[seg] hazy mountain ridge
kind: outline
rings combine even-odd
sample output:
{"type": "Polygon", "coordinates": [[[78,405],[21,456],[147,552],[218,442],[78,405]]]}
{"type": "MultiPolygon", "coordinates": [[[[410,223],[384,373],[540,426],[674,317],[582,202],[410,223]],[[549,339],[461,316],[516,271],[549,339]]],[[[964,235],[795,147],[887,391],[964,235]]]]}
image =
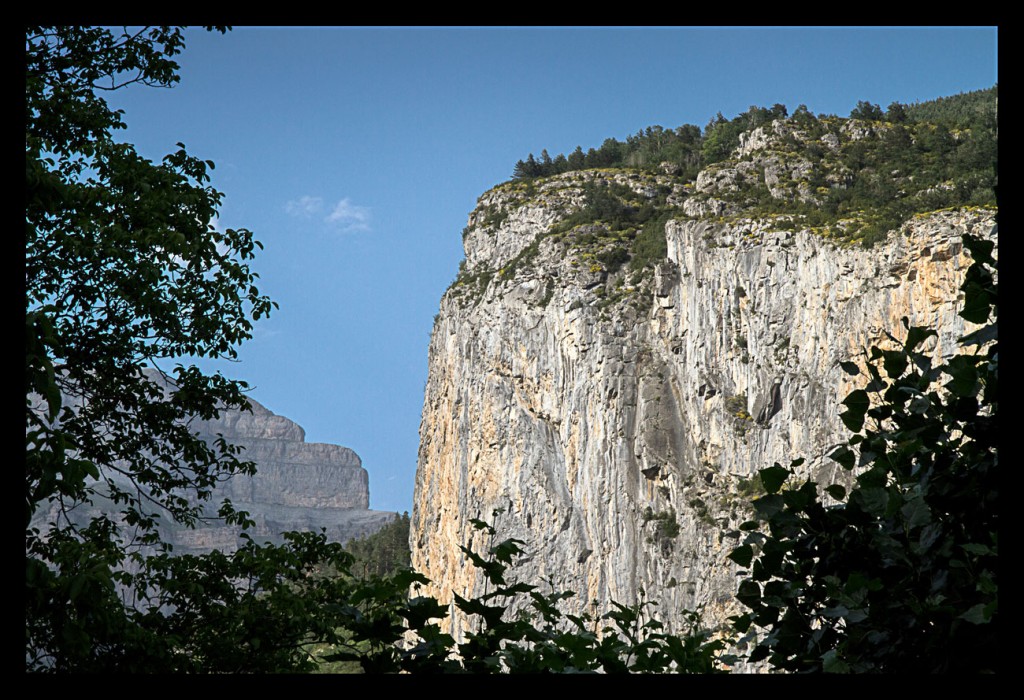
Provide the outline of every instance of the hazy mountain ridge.
{"type": "MultiPolygon", "coordinates": [[[[162,541],[172,544],[176,554],[195,554],[217,549],[227,552],[236,550],[240,542],[239,528],[226,525],[215,515],[222,499],[230,499],[236,508],[248,512],[254,523],[248,532],[256,541],[282,544],[285,531],[319,531],[324,528],[329,540],[343,542],[376,532],[397,517],[397,513],[369,510],[369,477],[358,456],[351,448],[330,444],[305,442],[305,431],[296,423],[269,410],[251,398],[251,412],[225,409],[217,419],[192,421],[190,429],[211,444],[220,435],[229,443],[243,448],[240,458],[257,463],[255,476],[238,474],[222,482],[203,508],[208,517],[190,528],[163,517],[159,519],[162,541]]],[[[69,514],[72,519],[83,523],[99,512],[117,513],[117,507],[98,498],[89,509],[79,508],[69,514]]],[[[49,510],[37,512],[32,522],[43,529],[47,522],[56,522],[58,505],[54,502],[49,510]]]]}

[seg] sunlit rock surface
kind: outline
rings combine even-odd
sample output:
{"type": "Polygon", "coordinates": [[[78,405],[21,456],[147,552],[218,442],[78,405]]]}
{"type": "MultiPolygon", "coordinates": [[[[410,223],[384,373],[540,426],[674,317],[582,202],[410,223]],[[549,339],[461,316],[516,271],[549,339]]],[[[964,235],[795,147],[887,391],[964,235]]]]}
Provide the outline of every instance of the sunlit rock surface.
{"type": "MultiPolygon", "coordinates": [[[[572,612],[603,613],[611,600],[634,604],[643,590],[669,629],[681,629],[681,610],[700,608],[707,624],[719,624],[737,611],[735,565],[725,557],[737,543],[737,527],[748,518],[756,470],[804,456],[803,470],[824,486],[845,475],[826,455],[849,435],[839,420],[839,402],[856,384],[839,366],[873,344],[890,345],[886,333],[903,338],[902,318],[940,331],[927,347],[938,357],[956,352],[958,337],[970,330],[959,316],[959,285],[970,261],[962,249],[961,234],[992,235],[994,213],[983,210],[944,211],[917,217],[888,239],[869,249],[839,243],[806,230],[772,231],[756,220],[680,220],[667,224],[668,259],[644,282],[601,293],[608,275],[586,255],[543,233],[580,199],[577,185],[584,176],[618,180],[640,192],[645,184],[623,175],[587,171],[549,178],[525,199],[505,186],[483,195],[464,236],[466,254],[463,275],[443,297],[431,340],[411,529],[412,564],[434,582],[431,591],[442,600],[485,593],[483,580],[458,547],[470,543],[482,552],[490,542],[470,525],[471,517],[493,522],[500,538],[523,539],[529,556],[514,569],[516,579],[578,593],[562,605],[572,612]],[[485,226],[482,209],[490,204],[509,211],[500,224],[485,226]],[[532,244],[537,251],[506,275],[500,271],[532,244]]],[[[653,185],[677,187],[659,174],[653,185]]],[[[457,634],[466,622],[456,616],[453,629],[457,634]]]]}

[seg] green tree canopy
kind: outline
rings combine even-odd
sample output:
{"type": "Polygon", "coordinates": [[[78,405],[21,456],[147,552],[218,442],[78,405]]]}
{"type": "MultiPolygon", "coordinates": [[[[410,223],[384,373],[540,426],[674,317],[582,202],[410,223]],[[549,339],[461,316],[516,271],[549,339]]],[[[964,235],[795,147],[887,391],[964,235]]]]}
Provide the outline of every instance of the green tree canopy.
{"type": "Polygon", "coordinates": [[[850,112],[850,118],[869,120],[880,120],[884,118],[884,114],[879,105],[871,103],[867,101],[859,101],[856,107],[850,112]]]}
{"type": "MultiPolygon", "coordinates": [[[[223,408],[247,406],[244,383],[201,372],[187,361],[188,357],[235,358],[238,345],[251,337],[252,323],[276,306],[256,288],[257,275],[248,267],[258,244],[247,229],[219,230],[212,225],[223,195],[208,184],[213,163],[188,154],[183,144],[156,164],[113,136],[124,125],[119,112],[110,108],[102,94],[134,84],[169,87],[178,81],[176,57],[185,44],[181,28],[159,27],[117,32],[102,28],[32,27],[26,31],[26,559],[28,599],[26,652],[29,668],[84,669],[99,657],[123,656],[132,624],[122,598],[144,601],[152,592],[125,593],[146,552],[161,550],[155,522],[161,517],[192,525],[217,482],[226,476],[253,470],[229,444],[207,445],[187,427],[191,417],[210,418],[223,408]],[[70,515],[76,507],[102,500],[113,504],[116,513],[100,515],[83,524],[70,515]]],[[[237,520],[228,504],[222,515],[237,520]]]]}

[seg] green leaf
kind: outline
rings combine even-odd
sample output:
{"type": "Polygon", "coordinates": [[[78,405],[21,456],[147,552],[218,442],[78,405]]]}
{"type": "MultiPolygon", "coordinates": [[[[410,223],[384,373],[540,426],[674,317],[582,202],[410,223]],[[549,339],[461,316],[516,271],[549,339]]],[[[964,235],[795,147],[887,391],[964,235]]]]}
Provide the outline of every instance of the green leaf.
{"type": "Polygon", "coordinates": [[[448,609],[433,598],[418,596],[410,599],[406,608],[401,612],[402,616],[406,618],[410,629],[415,630],[422,629],[430,619],[443,618],[447,616],[448,609]]]}
{"type": "Polygon", "coordinates": [[[981,555],[996,553],[991,548],[986,545],[973,543],[968,543],[960,545],[962,549],[971,553],[981,555]]]}
{"type": "Polygon", "coordinates": [[[854,467],[856,454],[845,446],[841,446],[828,455],[830,459],[832,459],[840,464],[845,470],[850,470],[854,467]]]}
{"type": "Polygon", "coordinates": [[[883,354],[883,367],[890,378],[896,379],[902,376],[908,365],[908,358],[905,352],[901,351],[885,351],[883,354]]]}
{"type": "Polygon", "coordinates": [[[844,372],[852,376],[856,376],[860,374],[860,370],[857,364],[847,361],[840,361],[840,366],[844,372]]]}
{"type": "Polygon", "coordinates": [[[821,611],[822,616],[832,618],[840,618],[846,616],[850,612],[848,608],[840,604],[838,605],[826,608],[821,611]]]}
{"type": "Polygon", "coordinates": [[[958,396],[970,396],[975,394],[978,380],[977,369],[975,365],[976,358],[962,355],[951,358],[943,369],[945,373],[949,374],[952,378],[945,386],[949,391],[958,396]]]}
{"type": "Polygon", "coordinates": [[[821,657],[822,663],[822,670],[826,673],[849,673],[850,669],[849,665],[839,657],[837,651],[833,649],[827,652],[821,657]]]}
{"type": "Polygon", "coordinates": [[[960,343],[965,346],[982,345],[998,339],[998,323],[994,321],[960,339],[960,343]]]}
{"type": "Polygon", "coordinates": [[[976,625],[985,624],[991,621],[992,613],[991,609],[985,603],[980,603],[973,606],[968,610],[959,616],[958,619],[962,619],[976,625]]]}
{"type": "Polygon", "coordinates": [[[908,334],[904,346],[905,350],[909,352],[914,350],[929,337],[933,336],[937,336],[937,332],[933,329],[915,326],[908,328],[908,334]]]}
{"type": "Polygon", "coordinates": [[[975,263],[994,267],[996,263],[992,255],[995,245],[994,241],[969,234],[963,234],[962,239],[963,245],[969,252],[975,263]]]}
{"type": "Polygon", "coordinates": [[[851,392],[841,403],[850,408],[866,411],[870,404],[870,401],[866,391],[862,389],[858,389],[851,392]]]}
{"type": "Polygon", "coordinates": [[[68,592],[68,600],[75,602],[88,581],[84,574],[77,574],[72,577],[68,592]]]}
{"type": "Polygon", "coordinates": [[[784,503],[782,498],[778,493],[761,497],[752,501],[757,516],[763,520],[767,520],[783,509],[784,503]]]}
{"type": "MultiPolygon", "coordinates": [[[[873,463],[880,455],[873,450],[867,449],[861,449],[857,466],[863,468],[873,463]]],[[[871,482],[863,480],[858,475],[858,481],[866,485],[871,482]]],[[[877,472],[873,472],[873,474],[877,474],[877,472]]],[[[882,480],[884,483],[884,478],[882,480]]]]}
{"type": "Polygon", "coordinates": [[[864,509],[868,513],[874,516],[879,517],[884,516],[889,500],[889,493],[884,487],[864,487],[855,492],[855,496],[857,501],[864,509]]]}
{"type": "Polygon", "coordinates": [[[942,534],[942,523],[934,522],[923,527],[919,535],[917,545],[918,551],[925,552],[934,544],[938,541],[942,534]]]}
{"type": "Polygon", "coordinates": [[[487,599],[496,596],[504,596],[508,597],[513,596],[519,593],[529,593],[535,590],[537,586],[523,582],[519,582],[510,586],[504,586],[500,587],[493,592],[482,597],[482,599],[487,599]]]}
{"type": "Polygon", "coordinates": [[[817,503],[817,492],[815,483],[807,481],[798,489],[791,489],[782,493],[783,500],[788,510],[793,513],[800,513],[804,511],[813,503],[817,503]]]}
{"type": "Polygon", "coordinates": [[[458,608],[467,614],[476,614],[481,616],[488,627],[493,627],[499,623],[507,608],[500,605],[494,606],[486,605],[478,599],[466,599],[456,594],[452,594],[458,608]]]}
{"type": "Polygon", "coordinates": [[[767,646],[759,645],[749,654],[748,660],[752,663],[756,663],[769,657],[771,653],[770,649],[767,646]]]}
{"type": "Polygon", "coordinates": [[[932,405],[930,399],[926,396],[917,395],[913,398],[907,407],[907,411],[923,416],[931,409],[932,405]]]}
{"type": "Polygon", "coordinates": [[[513,538],[502,541],[491,549],[491,553],[497,561],[507,564],[511,563],[514,556],[522,554],[523,550],[520,546],[525,543],[521,540],[513,538]]]}
{"type": "Polygon", "coordinates": [[[753,556],[753,548],[749,545],[742,545],[732,550],[732,551],[728,556],[728,558],[735,562],[740,566],[744,568],[749,566],[753,556]]]}
{"type": "Polygon", "coordinates": [[[840,485],[834,484],[826,488],[826,492],[834,499],[838,501],[844,501],[846,494],[846,489],[840,485]]]}
{"type": "Polygon", "coordinates": [[[792,472],[788,469],[783,467],[777,463],[771,467],[759,470],[759,475],[766,492],[769,494],[774,494],[778,492],[781,486],[792,472]]]}
{"type": "Polygon", "coordinates": [[[863,428],[864,416],[870,404],[869,398],[866,391],[861,388],[850,393],[843,401],[843,405],[847,406],[848,410],[840,414],[841,419],[848,429],[852,432],[858,432],[863,428]]]}
{"type": "Polygon", "coordinates": [[[729,619],[733,624],[733,628],[742,634],[746,632],[750,627],[752,620],[749,613],[743,613],[745,614],[730,617],[729,619]]]}
{"type": "Polygon", "coordinates": [[[788,581],[773,580],[766,583],[763,588],[762,601],[767,605],[784,608],[789,602],[791,595],[791,587],[788,581]]]}
{"type": "Polygon", "coordinates": [[[856,609],[851,611],[844,617],[848,623],[855,624],[867,619],[868,615],[863,609],[856,609]]]}
{"type": "Polygon", "coordinates": [[[923,526],[931,521],[931,511],[926,501],[920,495],[907,500],[901,509],[901,513],[908,527],[913,528],[917,528],[923,526]]]}
{"type": "Polygon", "coordinates": [[[978,576],[977,590],[983,593],[989,594],[993,594],[998,591],[998,587],[994,579],[994,575],[989,570],[985,569],[978,576]]]}
{"type": "Polygon", "coordinates": [[[983,324],[988,320],[992,304],[990,295],[982,286],[976,283],[965,282],[964,288],[965,294],[965,300],[963,309],[959,312],[959,316],[972,323],[979,324],[983,324]]]}
{"type": "Polygon", "coordinates": [[[755,581],[745,580],[740,583],[736,597],[738,601],[750,608],[755,608],[760,605],[761,595],[760,587],[755,581]]]}
{"type": "Polygon", "coordinates": [[[482,520],[475,518],[470,518],[469,521],[473,527],[475,529],[479,531],[485,531],[492,535],[495,534],[494,528],[488,523],[482,520]]]}

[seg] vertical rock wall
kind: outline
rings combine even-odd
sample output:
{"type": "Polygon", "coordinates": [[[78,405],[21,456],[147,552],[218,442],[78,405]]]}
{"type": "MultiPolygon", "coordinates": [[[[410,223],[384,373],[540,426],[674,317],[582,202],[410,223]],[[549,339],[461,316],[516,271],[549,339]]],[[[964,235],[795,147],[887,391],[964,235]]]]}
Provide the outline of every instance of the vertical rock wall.
{"type": "Polygon", "coordinates": [[[902,337],[901,318],[940,330],[930,349],[937,355],[950,355],[966,328],[958,312],[958,288],[969,261],[959,241],[963,232],[990,236],[994,215],[982,210],[940,212],[913,220],[897,235],[870,249],[844,247],[807,231],[770,232],[757,222],[674,221],[667,226],[668,260],[657,267],[652,283],[609,303],[593,294],[600,282],[550,237],[537,237],[537,223],[556,219],[563,209],[556,199],[545,212],[542,199],[514,211],[492,237],[475,227],[466,238],[468,271],[486,279],[474,297],[455,287],[445,295],[432,335],[411,530],[412,563],[435,582],[433,592],[443,601],[483,593],[483,581],[458,548],[470,542],[480,551],[489,544],[470,526],[471,517],[492,521],[500,537],[524,539],[529,556],[514,570],[518,579],[578,592],[566,607],[576,612],[604,613],[610,600],[633,604],[643,590],[670,629],[679,629],[681,609],[701,607],[710,625],[735,612],[735,567],[725,557],[735,543],[735,528],[748,517],[755,483],[747,480],[761,468],[805,456],[804,469],[825,485],[844,475],[825,455],[847,435],[839,419],[838,403],[854,386],[838,366],[872,344],[887,344],[886,333],[902,337]],[[506,278],[491,273],[532,243],[538,249],[527,267],[506,278]]]}
{"type": "MultiPolygon", "coordinates": [[[[342,542],[376,532],[397,515],[391,512],[369,510],[369,478],[358,455],[349,448],[332,444],[305,442],[305,430],[291,420],[273,413],[257,402],[251,400],[252,412],[226,411],[218,420],[193,423],[193,430],[210,440],[221,434],[231,443],[245,448],[241,457],[257,463],[257,473],[252,477],[237,475],[218,487],[215,499],[229,498],[236,507],[249,512],[256,525],[249,532],[256,539],[281,543],[284,531],[325,531],[330,540],[342,542]]],[[[193,529],[175,528],[169,540],[179,549],[233,548],[237,541],[235,530],[214,523],[193,529]]]]}

